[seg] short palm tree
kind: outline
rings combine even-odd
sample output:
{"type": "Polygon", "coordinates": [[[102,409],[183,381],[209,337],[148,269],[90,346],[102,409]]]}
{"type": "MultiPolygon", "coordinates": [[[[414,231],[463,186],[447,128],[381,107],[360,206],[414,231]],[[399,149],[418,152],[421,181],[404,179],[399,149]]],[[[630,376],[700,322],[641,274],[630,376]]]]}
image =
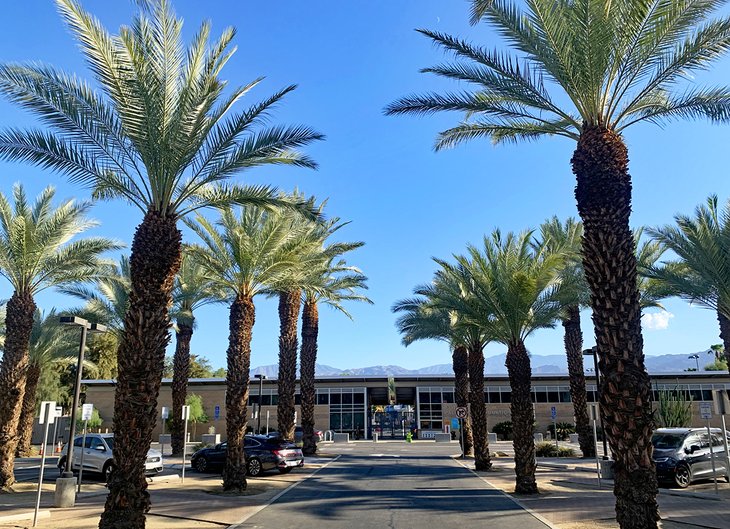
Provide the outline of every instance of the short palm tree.
{"type": "Polygon", "coordinates": [[[255,320],[254,297],[271,293],[272,286],[280,283],[297,263],[298,255],[296,241],[299,235],[291,230],[290,216],[280,211],[265,211],[259,208],[242,208],[239,214],[228,208],[223,209],[217,225],[200,215],[196,215],[196,222],[186,221],[188,226],[198,235],[203,244],[190,246],[189,252],[192,259],[200,265],[215,287],[221,290],[230,306],[229,323],[229,343],[227,352],[226,399],[226,428],[228,447],[223,477],[223,489],[228,490],[244,490],[246,486],[246,466],[243,444],[246,429],[252,332],[255,320]]]}
{"type": "MultiPolygon", "coordinates": [[[[42,373],[54,365],[61,364],[75,364],[77,360],[78,338],[67,332],[60,323],[59,315],[54,308],[45,314],[36,308],[29,346],[29,360],[26,378],[26,384],[18,430],[20,436],[16,452],[17,457],[30,456],[33,426],[37,405],[38,388],[42,373]]],[[[94,367],[87,359],[83,367],[94,372],[94,367]]]]}
{"type": "Polygon", "coordinates": [[[335,218],[325,223],[318,223],[312,236],[320,243],[313,262],[305,281],[302,314],[300,361],[301,420],[303,432],[303,452],[310,455],[317,452],[316,440],[314,433],[314,409],[316,402],[315,375],[318,347],[319,325],[319,306],[326,305],[353,319],[344,306],[344,302],[357,301],[373,304],[371,300],[358,292],[367,288],[367,279],[358,268],[348,265],[342,256],[365,245],[361,242],[328,243],[327,239],[346,224],[335,218]]]}
{"type": "Polygon", "coordinates": [[[563,258],[561,254],[550,252],[546,246],[534,247],[532,243],[533,232],[527,231],[518,235],[510,234],[504,236],[497,230],[485,238],[483,249],[470,246],[466,255],[457,256],[455,265],[443,264],[445,272],[457,278],[470,289],[473,300],[468,311],[461,314],[465,319],[481,327],[494,340],[507,346],[507,366],[511,391],[510,405],[514,436],[516,485],[514,490],[519,493],[534,493],[538,491],[535,478],[534,417],[532,400],[530,359],[525,344],[526,338],[538,329],[554,327],[561,314],[559,273],[562,267],[563,258]]]}
{"type": "Polygon", "coordinates": [[[453,93],[406,97],[388,106],[387,113],[426,113],[457,110],[466,116],[462,123],[441,133],[436,145],[438,150],[477,138],[490,138],[495,142],[533,140],[549,135],[570,138],[577,143],[571,162],[577,181],[575,196],[584,227],[582,253],[587,281],[591,290],[594,325],[603,380],[601,397],[609,441],[616,459],[616,513],[620,527],[654,528],[659,517],[656,499],[657,489],[650,439],[653,429],[650,381],[644,365],[636,265],[629,222],[631,207],[631,180],[628,170],[628,154],[622,133],[633,124],[683,118],[708,118],[714,121],[727,121],[730,116],[730,90],[726,87],[699,87],[690,85],[691,71],[707,68],[730,47],[730,19],[712,17],[719,1],[687,2],[683,0],[534,0],[522,5],[510,0],[472,0],[472,23],[487,22],[507,41],[513,53],[493,52],[451,36],[427,30],[419,31],[458,59],[423,71],[471,84],[475,89],[453,93]]]}
{"type": "MultiPolygon", "coordinates": [[[[458,407],[468,407],[470,394],[469,379],[468,348],[465,344],[468,340],[463,337],[454,323],[453,313],[430,306],[427,298],[419,297],[397,301],[392,308],[393,312],[401,314],[397,317],[396,326],[402,335],[402,342],[405,347],[418,340],[441,340],[447,342],[452,350],[452,362],[455,379],[455,402],[458,407]]],[[[471,423],[471,419],[468,415],[462,422],[463,434],[463,443],[462,450],[464,455],[473,455],[474,451],[471,423]]]]}
{"type": "Polygon", "coordinates": [[[184,432],[184,424],[181,419],[182,413],[182,406],[186,404],[188,382],[191,364],[190,345],[195,326],[194,311],[208,304],[221,301],[222,294],[216,291],[202,266],[194,261],[185,251],[180,268],[176,277],[173,290],[173,305],[172,312],[176,323],[175,328],[176,345],[173,360],[172,395],[172,414],[169,423],[169,431],[171,435],[172,454],[183,454],[184,432]]]}
{"type": "Polygon", "coordinates": [[[688,301],[715,310],[719,324],[721,337],[726,355],[730,353],[730,259],[730,201],[720,210],[717,196],[713,195],[707,199],[706,204],[697,206],[693,216],[675,215],[675,224],[646,230],[662,246],[671,250],[677,255],[678,259],[665,263],[661,266],[644,267],[643,271],[651,278],[657,279],[664,283],[676,294],[688,301]]]}
{"type": "Polygon", "coordinates": [[[96,198],[120,198],[136,206],[144,218],[135,232],[130,257],[132,286],[118,353],[119,369],[115,401],[115,470],[109,482],[109,494],[101,522],[101,529],[115,527],[118,522],[134,528],[144,527],[144,515],[150,505],[143,465],[157,418],[157,402],[166,346],[169,341],[171,293],[181,258],[181,235],[176,222],[197,209],[231,204],[292,205],[267,186],[243,187],[223,183],[240,171],[264,164],[276,164],[315,167],[313,160],[293,150],[323,137],[307,127],[266,126],[270,108],[295,88],[290,86],[241,112],[234,113],[234,105],[261,80],[228,91],[220,73],[234,51],[230,46],[236,31],[227,28],[218,40],[209,43],[211,23],[202,24],[187,48],[182,41],[182,20],[176,17],[168,0],[140,1],[140,13],[116,35],[110,34],[97,19],[85,11],[76,0],[56,0],[60,11],[79,44],[101,90],[50,66],[32,63],[0,65],[0,93],[34,114],[52,130],[6,130],[0,133],[0,158],[27,162],[64,173],[72,180],[92,188],[96,198]]]}
{"type": "Polygon", "coordinates": [[[107,251],[120,248],[118,244],[103,238],[88,238],[71,241],[74,237],[97,225],[86,216],[91,204],[70,200],[54,207],[53,202],[55,192],[52,187],[46,188],[37,198],[34,204],[29,204],[23,187],[17,183],[13,190],[13,203],[0,193],[0,274],[7,279],[14,291],[7,304],[4,354],[0,369],[0,395],[4,395],[0,403],[0,489],[10,488],[14,481],[13,468],[18,439],[17,432],[25,392],[29,355],[29,348],[36,308],[34,297],[43,290],[93,279],[103,264],[100,255],[107,251]]]}

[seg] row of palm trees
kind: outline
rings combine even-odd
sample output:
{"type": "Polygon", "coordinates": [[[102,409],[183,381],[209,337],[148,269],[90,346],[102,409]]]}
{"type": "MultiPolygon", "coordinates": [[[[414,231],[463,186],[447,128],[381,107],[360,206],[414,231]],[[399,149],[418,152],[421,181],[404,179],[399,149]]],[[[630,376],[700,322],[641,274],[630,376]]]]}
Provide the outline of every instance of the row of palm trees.
{"type": "Polygon", "coordinates": [[[445,111],[461,112],[464,120],[438,135],[436,150],[483,138],[499,144],[559,135],[577,142],[570,164],[576,178],[575,199],[584,228],[581,255],[590,297],[602,382],[601,395],[606,433],[616,459],[615,474],[616,517],[621,528],[654,528],[659,520],[656,479],[651,455],[652,415],[650,382],[644,365],[640,299],[634,241],[630,225],[632,186],[628,168],[628,151],[622,134],[635,124],[682,118],[706,118],[716,122],[730,121],[730,86],[695,86],[692,72],[708,68],[730,48],[730,18],[714,14],[722,2],[674,0],[532,0],[524,3],[513,0],[471,0],[471,23],[487,23],[506,43],[506,49],[493,51],[453,36],[427,30],[418,30],[454,58],[422,71],[465,83],[460,91],[407,96],[387,106],[387,114],[426,114],[445,111]]]}
{"type": "MultiPolygon", "coordinates": [[[[533,436],[534,414],[531,398],[531,367],[524,341],[536,330],[562,323],[576,427],[584,457],[595,456],[595,441],[589,429],[582,350],[583,338],[580,322],[580,309],[590,309],[589,291],[580,259],[580,242],[583,226],[572,219],[562,222],[554,217],[541,225],[539,231],[503,235],[498,229],[484,239],[482,247],[469,246],[466,254],[454,256],[451,261],[435,259],[438,268],[431,282],[414,288],[415,297],[396,302],[392,310],[399,315],[396,323],[406,346],[418,340],[435,339],[447,342],[452,350],[455,379],[455,399],[458,406],[471,405],[470,421],[466,423],[464,453],[474,452],[476,470],[488,470],[491,466],[488,444],[483,382],[485,345],[492,341],[507,345],[507,365],[511,390],[511,411],[514,434],[516,493],[537,493],[533,436]]],[[[640,274],[638,281],[641,308],[662,307],[660,301],[667,296],[679,296],[717,308],[717,296],[730,287],[730,200],[722,213],[717,210],[717,197],[710,197],[708,205],[697,208],[694,218],[676,216],[677,225],[646,230],[653,239],[641,242],[644,229],[634,232],[635,248],[640,274]],[[677,259],[661,260],[667,249],[675,250],[677,259]]],[[[609,416],[616,411],[610,408],[602,411],[609,416]]],[[[717,312],[721,322],[727,313],[717,312]]]]}

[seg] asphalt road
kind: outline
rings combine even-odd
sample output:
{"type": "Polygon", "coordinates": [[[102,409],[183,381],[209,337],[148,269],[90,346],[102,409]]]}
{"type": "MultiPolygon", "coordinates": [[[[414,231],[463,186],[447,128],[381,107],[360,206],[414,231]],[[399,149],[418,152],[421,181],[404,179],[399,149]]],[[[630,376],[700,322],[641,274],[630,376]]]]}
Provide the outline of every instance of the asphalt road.
{"type": "MultiPolygon", "coordinates": [[[[41,458],[36,457],[34,458],[16,458],[14,470],[16,481],[23,482],[32,482],[37,483],[40,469],[41,458]]],[[[59,472],[57,466],[58,457],[54,456],[50,456],[46,458],[44,474],[44,483],[53,483],[59,476],[59,472]]]]}
{"type": "Polygon", "coordinates": [[[242,529],[279,529],[285,527],[296,527],[300,529],[363,529],[367,528],[416,529],[471,527],[498,527],[502,529],[546,529],[545,525],[499,491],[492,489],[471,472],[450,459],[455,447],[418,446],[419,450],[404,449],[402,444],[383,443],[362,448],[345,448],[341,458],[281,496],[277,501],[236,527],[242,529]]]}

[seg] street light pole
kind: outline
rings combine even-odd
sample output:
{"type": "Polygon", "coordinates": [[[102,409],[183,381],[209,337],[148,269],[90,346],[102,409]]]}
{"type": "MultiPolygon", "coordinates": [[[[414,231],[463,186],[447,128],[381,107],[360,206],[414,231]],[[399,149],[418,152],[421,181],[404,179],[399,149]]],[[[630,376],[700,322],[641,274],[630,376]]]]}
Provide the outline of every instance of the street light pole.
{"type": "Polygon", "coordinates": [[[699,371],[699,356],[698,354],[695,354],[688,356],[688,359],[695,359],[696,361],[696,371],[700,372],[699,371]]]}
{"type": "Polygon", "coordinates": [[[259,392],[257,404],[258,404],[257,425],[257,433],[260,434],[261,432],[261,425],[262,403],[262,396],[263,380],[267,378],[264,374],[256,374],[253,376],[259,380],[259,392]]]}
{"type": "Polygon", "coordinates": [[[600,402],[601,398],[600,380],[600,376],[597,361],[597,347],[595,346],[589,349],[583,350],[583,355],[592,355],[594,364],[594,369],[596,381],[596,393],[599,412],[599,417],[602,433],[603,455],[604,460],[609,460],[608,454],[606,435],[600,402]]]}

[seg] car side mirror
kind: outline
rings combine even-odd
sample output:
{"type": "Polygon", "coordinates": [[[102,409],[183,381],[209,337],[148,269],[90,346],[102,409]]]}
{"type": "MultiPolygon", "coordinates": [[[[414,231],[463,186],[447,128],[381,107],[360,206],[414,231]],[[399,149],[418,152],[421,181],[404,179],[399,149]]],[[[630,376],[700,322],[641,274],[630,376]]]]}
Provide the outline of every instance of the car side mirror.
{"type": "Polygon", "coordinates": [[[691,445],[689,451],[690,454],[692,454],[699,450],[700,450],[700,446],[696,445],[691,445]]]}
{"type": "Polygon", "coordinates": [[[97,451],[104,452],[106,451],[106,448],[103,446],[99,445],[95,448],[97,451]]]}

